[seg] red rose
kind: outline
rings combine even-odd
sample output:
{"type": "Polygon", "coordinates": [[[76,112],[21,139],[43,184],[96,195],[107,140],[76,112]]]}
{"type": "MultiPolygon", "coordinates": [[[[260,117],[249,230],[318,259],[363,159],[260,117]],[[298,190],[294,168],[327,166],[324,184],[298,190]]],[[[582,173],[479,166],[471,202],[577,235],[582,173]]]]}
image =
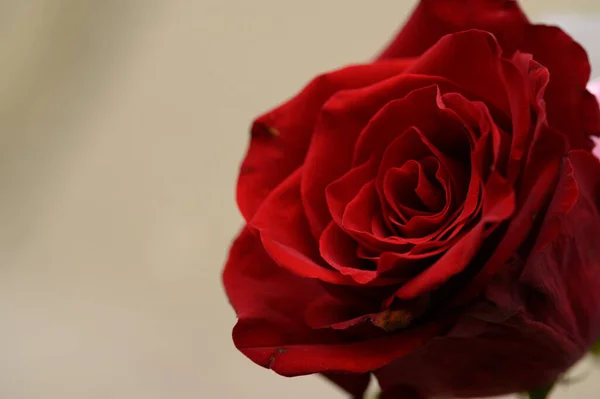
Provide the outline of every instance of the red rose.
{"type": "Polygon", "coordinates": [[[590,73],[585,51],[558,28],[531,25],[513,1],[423,0],[402,32],[375,63],[344,68],[318,77],[293,99],[256,120],[238,184],[238,204],[248,224],[233,245],[224,274],[225,287],[239,318],[232,334],[237,347],[254,362],[287,376],[321,372],[359,398],[373,372],[378,379],[385,399],[438,395],[485,396],[526,390],[548,385],[583,355],[600,333],[600,163],[591,153],[590,135],[600,132],[600,112],[593,96],[585,88],[590,73]]]}

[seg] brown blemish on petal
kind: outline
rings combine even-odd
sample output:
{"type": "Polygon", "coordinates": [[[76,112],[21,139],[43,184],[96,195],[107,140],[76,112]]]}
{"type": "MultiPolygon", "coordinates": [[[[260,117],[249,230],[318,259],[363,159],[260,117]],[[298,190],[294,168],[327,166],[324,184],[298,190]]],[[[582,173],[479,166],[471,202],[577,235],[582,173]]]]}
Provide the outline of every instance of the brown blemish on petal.
{"type": "Polygon", "coordinates": [[[387,309],[381,312],[380,312],[374,316],[372,320],[373,324],[379,327],[387,332],[392,332],[408,327],[414,318],[414,315],[410,311],[402,309],[398,310],[387,309]]]}
{"type": "Polygon", "coordinates": [[[280,136],[280,133],[276,128],[272,127],[268,127],[267,125],[266,129],[268,133],[272,136],[276,137],[280,136]]]}
{"type": "Polygon", "coordinates": [[[430,301],[429,295],[425,295],[412,300],[398,301],[392,301],[393,303],[389,303],[390,307],[387,308],[372,316],[371,320],[373,324],[387,332],[394,332],[409,327],[414,321],[425,313],[429,307],[430,301]]]}
{"type": "Polygon", "coordinates": [[[273,364],[274,363],[277,356],[286,352],[286,349],[284,348],[278,348],[276,351],[271,354],[267,366],[268,369],[271,369],[273,364]]]}

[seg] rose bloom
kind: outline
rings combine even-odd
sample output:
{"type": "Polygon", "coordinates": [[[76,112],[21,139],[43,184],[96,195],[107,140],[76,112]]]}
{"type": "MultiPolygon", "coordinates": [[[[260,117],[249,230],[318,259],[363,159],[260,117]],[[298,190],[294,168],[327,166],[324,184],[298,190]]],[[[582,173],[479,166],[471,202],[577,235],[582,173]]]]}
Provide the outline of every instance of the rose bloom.
{"type": "Polygon", "coordinates": [[[286,376],[322,373],[356,397],[362,397],[372,373],[379,380],[383,398],[417,398],[443,395],[461,397],[490,396],[548,386],[585,354],[600,332],[600,163],[592,154],[593,142],[589,136],[600,133],[600,112],[594,96],[585,89],[591,72],[585,51],[559,28],[530,24],[514,1],[422,0],[405,27],[376,61],[320,75],[290,101],[258,118],[253,125],[250,146],[240,171],[237,200],[247,224],[233,245],[224,273],[225,288],[239,318],[232,335],[238,349],[255,363],[286,376]]]}

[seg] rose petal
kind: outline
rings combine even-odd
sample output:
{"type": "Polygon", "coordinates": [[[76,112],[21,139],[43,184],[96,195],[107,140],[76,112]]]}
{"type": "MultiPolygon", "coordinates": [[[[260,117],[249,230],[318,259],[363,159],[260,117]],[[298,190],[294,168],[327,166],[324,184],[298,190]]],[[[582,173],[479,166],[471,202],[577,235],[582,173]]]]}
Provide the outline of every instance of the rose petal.
{"type": "Polygon", "coordinates": [[[435,213],[442,211],[446,203],[446,196],[442,186],[436,178],[440,172],[440,164],[438,160],[432,157],[421,160],[419,164],[419,170],[418,181],[415,192],[424,205],[425,205],[430,212],[435,213]]]}
{"type": "Polygon", "coordinates": [[[375,265],[368,261],[358,258],[356,255],[358,245],[356,241],[342,230],[336,223],[331,222],[322,234],[320,241],[320,250],[323,257],[332,267],[338,270],[343,274],[351,277],[359,283],[364,284],[369,282],[376,278],[375,265]]]}
{"type": "Polygon", "coordinates": [[[464,89],[460,91],[464,94],[469,93],[493,105],[498,109],[508,111],[509,105],[500,72],[501,58],[502,51],[493,35],[488,32],[477,30],[469,30],[443,37],[430,49],[421,56],[407,69],[406,73],[415,73],[432,76],[439,76],[445,78],[464,89]],[[456,60],[465,60],[457,64],[456,60]]]}
{"type": "Polygon", "coordinates": [[[324,293],[317,280],[301,278],[277,266],[263,250],[257,237],[246,228],[233,244],[223,277],[227,293],[238,315],[238,321],[233,331],[233,337],[236,347],[255,363],[287,376],[309,374],[320,372],[341,372],[364,373],[382,366],[394,358],[414,349],[437,333],[441,327],[438,323],[395,336],[354,343],[345,343],[334,330],[315,330],[305,325],[303,313],[310,301],[324,293]]]}
{"type": "MultiPolygon", "coordinates": [[[[265,367],[269,367],[279,374],[286,376],[292,376],[312,374],[318,372],[338,372],[363,373],[378,369],[395,359],[413,351],[436,336],[443,329],[444,325],[436,324],[431,324],[426,326],[416,328],[392,335],[370,340],[347,343],[332,343],[282,344],[270,345],[266,342],[260,344],[248,345],[240,339],[236,344],[239,350],[256,363],[265,367]]],[[[266,331],[274,336],[278,333],[277,326],[270,325],[266,331]]],[[[242,335],[245,331],[239,324],[234,329],[234,335],[242,335]]]]}
{"type": "Polygon", "coordinates": [[[310,327],[315,329],[332,328],[345,322],[346,323],[377,311],[379,307],[378,301],[371,301],[370,298],[366,299],[358,295],[352,295],[347,292],[343,295],[343,299],[328,293],[316,297],[308,306],[306,310],[305,317],[307,323],[310,327]]]}
{"type": "MultiPolygon", "coordinates": [[[[302,199],[312,230],[317,238],[332,218],[327,206],[325,192],[327,186],[347,172],[351,168],[353,157],[354,147],[358,137],[369,122],[389,102],[406,96],[410,92],[435,83],[451,87],[444,79],[410,75],[400,75],[361,89],[337,92],[325,105],[315,128],[315,133],[305,160],[302,184],[302,199]]],[[[368,152],[367,156],[353,165],[357,166],[367,161],[374,154],[368,152]]]]}
{"type": "Polygon", "coordinates": [[[320,279],[324,281],[333,282],[341,284],[352,284],[352,280],[327,267],[320,256],[317,244],[312,238],[300,198],[300,182],[302,170],[298,169],[273,191],[267,197],[250,222],[250,227],[258,231],[264,247],[272,258],[283,267],[301,276],[320,279]]]}
{"type": "MultiPolygon", "coordinates": [[[[385,174],[383,185],[383,192],[388,203],[398,216],[408,215],[409,219],[399,220],[391,214],[391,220],[396,226],[398,231],[410,242],[421,242],[420,238],[434,233],[436,229],[443,226],[443,222],[449,210],[450,202],[445,201],[450,198],[450,193],[444,192],[438,187],[434,186],[424,174],[422,165],[416,161],[410,160],[401,168],[391,168],[385,174]],[[424,210],[414,209],[418,207],[424,208],[424,210]],[[413,176],[406,176],[412,172],[413,176]]],[[[435,163],[440,164],[435,158],[430,157],[435,163]]]]}
{"type": "MultiPolygon", "coordinates": [[[[299,340],[304,342],[315,337],[325,339],[324,331],[316,333],[303,323],[305,308],[314,298],[324,295],[323,289],[315,280],[301,278],[276,265],[263,249],[260,240],[246,227],[240,234],[232,246],[223,275],[223,281],[230,301],[235,310],[239,320],[234,330],[234,341],[238,347],[268,344],[275,346],[287,344],[299,340]],[[268,326],[276,326],[273,330],[268,326]]],[[[272,361],[267,358],[263,365],[268,367],[272,361]]]]}
{"type": "Polygon", "coordinates": [[[589,149],[593,148],[593,144],[589,138],[590,135],[598,136],[600,132],[600,112],[593,96],[585,89],[591,75],[591,68],[585,50],[566,33],[557,27],[540,25],[529,26],[520,50],[532,54],[537,62],[547,68],[551,77],[544,96],[549,124],[568,135],[572,148],[582,148],[589,149]]]}
{"type": "Polygon", "coordinates": [[[238,205],[246,221],[250,220],[266,196],[290,174],[302,164],[312,138],[316,121],[323,104],[335,93],[341,90],[363,87],[401,73],[412,61],[404,59],[386,62],[379,64],[368,64],[348,67],[322,75],[316,78],[296,96],[281,106],[259,117],[253,125],[251,139],[245,160],[241,166],[237,190],[238,205]]]}
{"type": "Polygon", "coordinates": [[[396,167],[390,168],[384,172],[382,187],[382,192],[387,203],[396,213],[401,219],[407,222],[414,216],[418,215],[429,214],[420,198],[416,195],[416,188],[419,179],[419,175],[423,173],[420,164],[414,160],[407,160],[401,168],[396,167]]]}
{"type": "Polygon", "coordinates": [[[403,28],[380,56],[379,60],[394,58],[413,57],[420,55],[435,44],[442,36],[470,29],[480,29],[492,32],[498,39],[506,51],[512,54],[521,38],[525,26],[529,24],[527,18],[520,9],[516,1],[506,0],[488,0],[484,1],[476,0],[426,0],[420,2],[410,18],[403,28]]]}
{"type": "Polygon", "coordinates": [[[404,238],[391,235],[382,236],[378,234],[388,231],[382,228],[374,230],[372,227],[377,225],[376,220],[381,216],[381,202],[375,188],[375,184],[372,180],[362,188],[353,200],[349,202],[343,215],[341,227],[347,232],[355,237],[364,246],[374,251],[390,250],[405,251],[410,247],[404,238]]]}
{"type": "Polygon", "coordinates": [[[556,182],[561,162],[560,154],[564,153],[566,146],[565,137],[547,127],[541,126],[535,137],[528,155],[527,167],[524,173],[518,196],[518,207],[503,238],[498,244],[493,254],[484,266],[452,302],[452,306],[467,302],[479,294],[490,280],[513,255],[532,229],[533,223],[537,214],[549,200],[556,182]]]}
{"type": "Polygon", "coordinates": [[[537,318],[558,331],[565,331],[580,347],[583,353],[589,345],[595,342],[600,334],[600,292],[597,288],[600,284],[600,161],[584,150],[570,151],[561,168],[561,176],[555,193],[519,282],[535,292],[538,299],[531,310],[537,318]]]}
{"type": "Polygon", "coordinates": [[[481,321],[473,326],[472,317],[464,315],[454,327],[461,330],[459,337],[451,334],[430,341],[425,345],[375,372],[377,378],[383,392],[393,391],[399,386],[409,387],[418,392],[426,398],[441,397],[488,397],[529,391],[536,387],[550,385],[568,368],[579,353],[565,337],[522,315],[518,315],[501,322],[491,322],[481,321]]]}
{"type": "MultiPolygon", "coordinates": [[[[416,88],[405,96],[399,99],[393,99],[383,106],[373,117],[358,138],[354,150],[353,166],[359,165],[370,159],[380,160],[390,144],[410,128],[417,127],[423,132],[427,132],[435,143],[451,153],[461,153],[462,141],[456,139],[455,133],[462,132],[463,127],[442,108],[440,102],[442,91],[458,89],[447,84],[441,79],[437,78],[441,84],[430,84],[436,80],[425,80],[415,77],[418,81],[422,81],[423,87],[416,88]]],[[[414,79],[408,76],[403,79],[414,79]]]]}
{"type": "MultiPolygon", "coordinates": [[[[399,165],[403,165],[407,162],[413,159],[421,159],[432,156],[438,159],[443,169],[447,170],[451,183],[452,195],[457,201],[462,201],[465,196],[465,190],[464,192],[466,172],[463,166],[440,151],[419,128],[414,127],[409,129],[390,144],[386,150],[380,165],[377,180],[376,178],[377,189],[381,198],[387,198],[387,201],[382,201],[382,207],[386,215],[386,210],[390,208],[394,209],[397,214],[402,214],[407,219],[406,210],[399,206],[403,202],[394,200],[388,190],[388,195],[386,195],[384,183],[387,171],[399,165]]],[[[407,231],[403,228],[399,227],[400,232],[410,237],[407,231]]],[[[448,135],[455,137],[448,132],[448,135]]]]}
{"type": "Polygon", "coordinates": [[[443,324],[432,324],[383,338],[351,343],[344,342],[334,330],[315,330],[304,324],[304,312],[310,301],[323,295],[322,287],[316,280],[301,278],[277,266],[263,250],[257,237],[246,228],[233,244],[223,277],[227,292],[239,318],[233,332],[234,343],[239,350],[256,363],[287,376],[309,374],[317,372],[340,372],[363,373],[376,369],[422,345],[434,336],[443,328],[443,324]]]}
{"type": "Polygon", "coordinates": [[[548,69],[552,78],[548,86],[546,98],[550,124],[568,133],[574,148],[593,148],[588,136],[600,134],[600,111],[594,102],[593,97],[585,88],[590,76],[590,65],[584,49],[567,34],[557,27],[541,25],[531,25],[515,1],[509,0],[450,0],[423,0],[418,6],[406,25],[380,56],[379,60],[418,56],[430,48],[444,35],[471,29],[480,29],[491,32],[499,42],[505,57],[510,57],[517,51],[533,54],[533,58],[548,69]]]}
{"type": "Polygon", "coordinates": [[[351,169],[345,174],[338,179],[327,186],[326,191],[326,196],[327,204],[333,219],[338,225],[342,225],[342,216],[348,204],[368,182],[372,180],[376,172],[376,163],[373,158],[363,164],[351,169]]]}
{"type": "Polygon", "coordinates": [[[396,296],[402,299],[412,299],[431,291],[437,288],[451,277],[464,270],[479,248],[484,238],[484,230],[489,229],[488,224],[494,226],[512,216],[515,208],[515,196],[512,187],[502,178],[497,174],[493,174],[489,181],[485,184],[483,203],[483,213],[480,221],[454,245],[435,263],[404,285],[397,291],[396,296]]]}

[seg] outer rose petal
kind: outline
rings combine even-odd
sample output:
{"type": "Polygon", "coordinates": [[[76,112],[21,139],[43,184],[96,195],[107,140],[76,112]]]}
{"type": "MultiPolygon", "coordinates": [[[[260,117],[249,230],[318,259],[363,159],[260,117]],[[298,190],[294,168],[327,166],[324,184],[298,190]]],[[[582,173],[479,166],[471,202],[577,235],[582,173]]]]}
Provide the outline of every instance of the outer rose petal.
{"type": "Polygon", "coordinates": [[[454,83],[461,88],[463,92],[475,95],[480,99],[484,99],[498,108],[508,113],[509,105],[506,90],[503,83],[502,72],[500,68],[502,51],[495,37],[486,31],[471,29],[442,37],[435,45],[428,50],[412,64],[406,73],[412,73],[443,77],[454,83]]]}
{"type": "Polygon", "coordinates": [[[525,391],[554,382],[558,376],[570,366],[575,359],[572,353],[577,353],[576,358],[581,354],[571,345],[562,345],[563,338],[543,325],[519,316],[515,316],[503,322],[488,322],[474,318],[470,320],[467,317],[456,326],[456,332],[452,332],[445,337],[432,340],[427,344],[381,369],[375,373],[384,392],[396,389],[398,385],[411,387],[425,397],[485,397],[525,391]]]}
{"type": "Polygon", "coordinates": [[[301,278],[276,265],[263,248],[259,238],[249,228],[244,228],[231,247],[229,257],[223,275],[224,285],[230,301],[239,319],[238,325],[250,320],[265,320],[270,323],[279,324],[289,329],[296,335],[304,336],[309,330],[303,323],[305,309],[314,298],[323,294],[323,290],[316,280],[301,278]]]}
{"type": "Polygon", "coordinates": [[[562,167],[561,177],[533,250],[526,263],[506,264],[502,273],[496,276],[489,286],[482,300],[463,312],[461,318],[445,337],[434,340],[376,372],[384,393],[399,386],[410,386],[426,397],[444,395],[460,397],[491,396],[528,390],[551,383],[583,355],[600,334],[600,233],[600,162],[585,151],[572,151],[562,167]]]}
{"type": "Polygon", "coordinates": [[[567,150],[564,136],[545,126],[541,126],[529,150],[527,164],[518,193],[518,207],[502,239],[497,244],[490,258],[457,296],[452,299],[453,305],[466,303],[475,298],[483,289],[495,274],[502,270],[533,229],[533,223],[540,212],[552,197],[552,189],[556,183],[560,170],[561,156],[567,150]]]}
{"type": "Polygon", "coordinates": [[[535,60],[548,69],[551,77],[545,94],[545,98],[548,121],[552,127],[558,128],[568,136],[573,148],[580,148],[591,149],[593,145],[589,138],[590,135],[596,136],[600,135],[600,112],[593,96],[585,89],[590,77],[591,69],[587,55],[583,48],[562,30],[556,27],[540,25],[532,25],[528,30],[525,37],[527,39],[523,45],[518,47],[520,51],[533,54],[535,60]]]}
{"type": "Polygon", "coordinates": [[[509,0],[422,0],[403,28],[383,52],[379,59],[410,57],[418,56],[434,45],[439,39],[445,35],[469,29],[480,29],[489,31],[495,35],[503,46],[507,44],[513,44],[510,49],[512,53],[516,48],[514,43],[518,43],[524,27],[530,23],[515,1],[509,0]]]}
{"type": "Polygon", "coordinates": [[[263,249],[259,239],[249,229],[244,229],[232,246],[223,276],[226,291],[238,316],[238,322],[233,331],[233,337],[236,347],[255,363],[273,370],[282,375],[291,376],[318,373],[355,373],[362,374],[380,368],[396,358],[403,356],[439,334],[449,320],[443,320],[405,332],[367,341],[347,342],[336,331],[311,329],[305,322],[304,313],[312,300],[327,294],[316,280],[299,277],[276,265],[263,249]]]}
{"type": "Polygon", "coordinates": [[[508,103],[501,79],[498,75],[500,64],[500,50],[493,36],[484,31],[472,30],[446,36],[441,40],[403,74],[360,89],[340,91],[329,99],[322,109],[305,161],[301,192],[304,206],[313,234],[318,238],[331,220],[325,197],[326,187],[348,171],[353,161],[364,162],[364,157],[354,159],[353,155],[356,143],[367,124],[386,104],[393,100],[403,98],[413,91],[434,84],[438,85],[441,92],[466,90],[472,96],[492,102],[497,108],[507,110],[508,103]],[[462,63],[455,63],[456,53],[468,55],[462,63]],[[485,91],[484,87],[490,87],[490,80],[497,80],[493,90],[485,91]]]}
{"type": "Polygon", "coordinates": [[[237,190],[238,205],[245,219],[249,221],[267,195],[291,173],[301,165],[313,135],[314,126],[322,106],[333,94],[340,90],[363,87],[401,73],[412,60],[396,60],[375,65],[370,64],[348,67],[317,77],[295,97],[279,107],[257,118],[251,129],[252,136],[245,160],[241,166],[237,190]]]}
{"type": "Polygon", "coordinates": [[[249,224],[250,227],[258,231],[265,249],[276,262],[283,267],[302,277],[314,278],[333,283],[342,284],[346,281],[351,284],[351,280],[325,265],[320,256],[317,243],[311,235],[308,223],[305,216],[300,197],[300,180],[303,169],[298,169],[284,180],[278,187],[269,194],[255,214],[249,224]]]}
{"type": "Polygon", "coordinates": [[[469,29],[481,29],[493,33],[503,50],[503,55],[508,58],[516,51],[533,54],[535,60],[548,68],[552,77],[548,87],[546,100],[550,125],[558,128],[570,137],[573,147],[590,149],[592,144],[587,136],[600,134],[600,112],[593,102],[593,97],[585,88],[590,76],[590,66],[585,50],[568,35],[558,28],[544,25],[531,25],[515,0],[422,0],[405,26],[380,56],[378,60],[418,56],[431,47],[444,35],[469,29]]]}
{"type": "Polygon", "coordinates": [[[520,280],[533,296],[530,311],[539,320],[568,336],[583,350],[596,341],[600,334],[600,253],[600,161],[589,153],[581,150],[570,152],[563,164],[561,178],[554,197],[547,213],[536,243],[528,260],[520,280]]]}

